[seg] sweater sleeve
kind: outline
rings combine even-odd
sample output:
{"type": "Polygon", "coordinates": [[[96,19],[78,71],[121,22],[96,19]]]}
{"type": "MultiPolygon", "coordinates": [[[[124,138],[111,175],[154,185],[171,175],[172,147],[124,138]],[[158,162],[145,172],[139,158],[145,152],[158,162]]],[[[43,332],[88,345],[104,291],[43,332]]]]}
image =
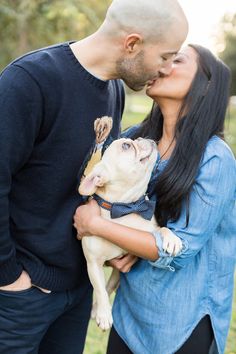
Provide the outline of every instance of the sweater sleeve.
{"type": "Polygon", "coordinates": [[[12,184],[18,172],[26,163],[32,151],[37,134],[39,130],[42,113],[42,99],[41,92],[38,85],[25,69],[12,64],[0,75],[0,286],[8,285],[16,280],[20,275],[22,271],[22,266],[17,262],[14,242],[10,233],[10,208],[9,197],[11,192],[12,184]]]}

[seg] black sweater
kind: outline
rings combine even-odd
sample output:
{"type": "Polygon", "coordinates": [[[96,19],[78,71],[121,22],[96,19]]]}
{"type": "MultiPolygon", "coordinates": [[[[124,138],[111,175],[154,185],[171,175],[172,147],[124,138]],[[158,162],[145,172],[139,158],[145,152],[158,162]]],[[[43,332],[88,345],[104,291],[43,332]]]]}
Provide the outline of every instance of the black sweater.
{"type": "Polygon", "coordinates": [[[124,93],[122,83],[118,80],[102,81],[92,75],[83,68],[73,54],[68,43],[64,43],[29,53],[10,64],[0,76],[0,286],[9,284],[16,280],[24,269],[28,272],[34,284],[51,290],[58,291],[72,288],[87,280],[86,266],[80,242],[76,238],[76,232],[72,225],[74,211],[81,202],[77,189],[77,175],[84,158],[95,139],[93,123],[96,118],[104,115],[113,116],[112,135],[115,139],[119,135],[120,121],[124,105],[124,93]]]}

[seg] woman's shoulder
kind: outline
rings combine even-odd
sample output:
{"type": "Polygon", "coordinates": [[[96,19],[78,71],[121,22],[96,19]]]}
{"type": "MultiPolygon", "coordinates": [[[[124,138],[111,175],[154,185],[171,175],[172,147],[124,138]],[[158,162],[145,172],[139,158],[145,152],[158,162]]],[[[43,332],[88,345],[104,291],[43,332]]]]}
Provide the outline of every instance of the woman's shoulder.
{"type": "Polygon", "coordinates": [[[123,131],[122,130],[121,137],[124,138],[129,138],[133,139],[131,138],[136,134],[140,127],[140,124],[135,124],[137,125],[134,125],[128,128],[123,131]]]}
{"type": "Polygon", "coordinates": [[[225,164],[229,163],[235,165],[235,158],[233,153],[231,149],[227,143],[221,138],[215,135],[209,139],[209,140],[206,146],[206,147],[202,161],[203,164],[210,159],[214,158],[214,157],[219,159],[220,160],[224,161],[225,164]]]}
{"type": "Polygon", "coordinates": [[[221,184],[225,183],[229,187],[235,189],[236,171],[236,161],[234,155],[232,151],[228,145],[224,140],[217,136],[213,136],[208,142],[200,164],[199,169],[197,176],[197,181],[202,180],[206,180],[206,176],[213,184],[213,181],[221,181],[221,184]]]}

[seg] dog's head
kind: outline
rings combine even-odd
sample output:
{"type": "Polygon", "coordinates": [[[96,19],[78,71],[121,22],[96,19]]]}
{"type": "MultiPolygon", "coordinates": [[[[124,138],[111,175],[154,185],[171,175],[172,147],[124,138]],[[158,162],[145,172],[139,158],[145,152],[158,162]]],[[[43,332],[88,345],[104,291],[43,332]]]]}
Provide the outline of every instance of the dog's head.
{"type": "Polygon", "coordinates": [[[139,138],[135,140],[120,138],[122,139],[115,140],[106,150],[100,162],[96,164],[90,174],[83,179],[79,187],[79,193],[82,195],[89,195],[106,190],[106,194],[111,192],[113,194],[120,195],[118,194],[125,190],[133,190],[133,194],[136,190],[141,195],[145,193],[157,156],[157,150],[155,142],[149,139],[139,138]]]}

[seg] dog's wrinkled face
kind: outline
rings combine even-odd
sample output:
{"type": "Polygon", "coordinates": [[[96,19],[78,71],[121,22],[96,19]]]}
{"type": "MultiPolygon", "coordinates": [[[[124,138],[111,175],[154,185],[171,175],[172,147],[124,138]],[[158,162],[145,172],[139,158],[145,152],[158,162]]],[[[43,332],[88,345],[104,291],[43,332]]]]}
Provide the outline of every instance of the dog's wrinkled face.
{"type": "Polygon", "coordinates": [[[156,143],[152,140],[140,138],[134,140],[122,138],[113,142],[105,152],[103,158],[103,162],[111,163],[113,160],[114,168],[118,173],[130,174],[128,175],[134,174],[142,176],[144,175],[142,174],[153,168],[153,164],[155,163],[157,155],[156,143]]]}
{"type": "Polygon", "coordinates": [[[101,161],[97,164],[96,164],[91,172],[81,183],[79,190],[80,194],[85,195],[91,195],[95,193],[97,188],[106,186],[107,188],[111,185],[116,185],[116,188],[122,187],[131,188],[136,185],[144,186],[143,189],[148,184],[157,156],[157,150],[155,142],[149,139],[139,138],[135,140],[123,138],[116,140],[108,147],[103,156],[101,161]]]}

